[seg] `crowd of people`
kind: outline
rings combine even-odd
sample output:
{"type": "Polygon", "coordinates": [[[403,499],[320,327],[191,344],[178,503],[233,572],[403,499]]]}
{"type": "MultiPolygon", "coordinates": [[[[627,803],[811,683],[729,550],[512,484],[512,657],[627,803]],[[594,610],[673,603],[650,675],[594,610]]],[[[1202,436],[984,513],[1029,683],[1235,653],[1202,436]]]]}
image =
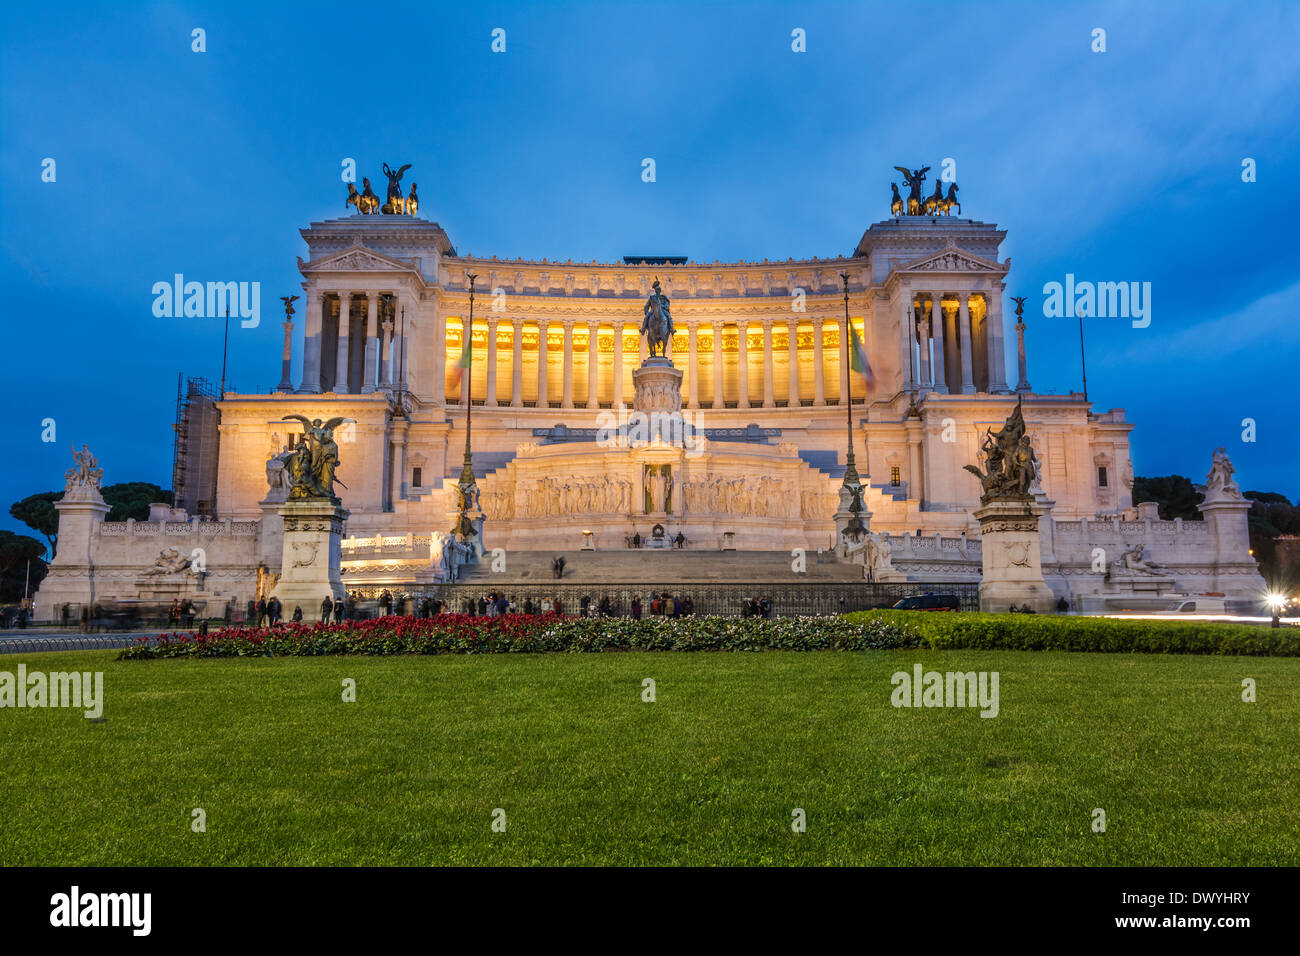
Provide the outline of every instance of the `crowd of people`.
{"type": "MultiPolygon", "coordinates": [[[[450,602],[427,595],[394,594],[386,589],[376,598],[351,592],[339,600],[326,593],[320,602],[316,622],[338,624],[350,620],[393,615],[422,618],[455,613],[492,617],[509,614],[540,615],[574,615],[585,618],[689,617],[696,613],[693,597],[667,591],[633,595],[630,600],[616,598],[607,593],[598,597],[586,592],[574,601],[556,594],[528,594],[521,600],[500,590],[488,591],[476,597],[468,596],[450,602]]],[[[238,598],[232,597],[225,603],[223,614],[225,625],[266,626],[276,627],[284,623],[285,610],[280,598],[273,596],[247,600],[240,620],[238,598]]],[[[197,615],[193,602],[176,598],[167,609],[167,622],[170,627],[193,627],[197,615]]],[[[745,600],[742,611],[743,616],[772,616],[772,602],[766,597],[745,600]]],[[[297,604],[288,619],[296,623],[311,621],[312,616],[297,604]]],[[[93,623],[90,607],[82,607],[83,630],[89,630],[93,623]]],[[[69,608],[64,607],[64,623],[68,624],[69,608]]]]}

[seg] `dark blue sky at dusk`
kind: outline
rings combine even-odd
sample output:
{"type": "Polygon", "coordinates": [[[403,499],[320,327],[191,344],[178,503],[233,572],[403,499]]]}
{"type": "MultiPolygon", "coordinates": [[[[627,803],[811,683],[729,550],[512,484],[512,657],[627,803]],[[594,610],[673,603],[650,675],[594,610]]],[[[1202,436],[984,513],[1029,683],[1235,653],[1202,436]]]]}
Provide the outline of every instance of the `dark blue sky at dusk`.
{"type": "Polygon", "coordinates": [[[27,531],[7,515],[8,504],[32,492],[62,488],[71,442],[91,444],[110,483],[142,479],[169,486],[177,374],[220,378],[222,320],[154,318],[151,286],[179,272],[194,280],[260,281],[263,319],[255,330],[232,324],[228,381],[243,391],[267,391],[280,379],[279,295],[300,293],[301,226],[345,214],[339,163],[352,156],[382,195],[381,163],[411,163],[424,217],[440,222],[462,254],[609,261],[630,253],[683,254],[702,261],[846,255],[871,223],[887,218],[893,165],[934,166],[954,157],[964,214],[1008,230],[1009,294],[1027,295],[1029,377],[1038,392],[1080,388],[1078,325],[1041,316],[1045,281],[1150,281],[1154,320],[1143,330],[1117,318],[1087,322],[1088,391],[1097,409],[1124,408],[1131,422],[1136,474],[1205,476],[1213,447],[1227,446],[1243,488],[1300,496],[1300,429],[1295,388],[1300,354],[1300,260],[1290,248],[1300,207],[1300,4],[1122,3],[474,3],[138,3],[29,5],[9,12],[0,42],[0,235],[6,296],[0,426],[7,461],[0,473],[0,526],[27,531]],[[41,419],[56,419],[58,442],[41,443],[41,419]],[[657,183],[641,182],[642,158],[656,159],[657,183]],[[1243,158],[1257,160],[1258,182],[1241,182],[1243,158]],[[193,28],[206,29],[207,52],[190,52],[193,28]],[[807,53],[790,51],[793,28],[807,31],[807,53]],[[1106,29],[1107,53],[1091,52],[1093,28],[1106,29]],[[57,182],[41,182],[43,158],[57,160],[57,182]],[[495,27],[506,29],[506,53],[489,49],[495,27]],[[1242,419],[1257,421],[1257,442],[1242,442],[1242,419]]]}

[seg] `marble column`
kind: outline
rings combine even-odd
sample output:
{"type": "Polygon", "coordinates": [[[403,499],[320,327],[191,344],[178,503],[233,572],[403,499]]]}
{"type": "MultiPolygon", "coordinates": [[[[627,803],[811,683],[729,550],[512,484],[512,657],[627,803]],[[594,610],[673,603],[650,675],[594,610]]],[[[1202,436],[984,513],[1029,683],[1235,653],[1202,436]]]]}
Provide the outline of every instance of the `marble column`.
{"type": "Polygon", "coordinates": [[[514,408],[522,408],[522,345],[523,319],[517,317],[511,320],[512,330],[512,374],[510,406],[514,408]]]}
{"type": "Polygon", "coordinates": [[[371,292],[366,294],[367,302],[367,331],[366,335],[364,369],[362,391],[367,394],[375,392],[377,386],[378,330],[378,295],[371,292]]]}
{"type": "Polygon", "coordinates": [[[282,358],[282,379],[275,389],[276,392],[289,393],[293,391],[291,380],[292,347],[293,322],[287,316],[283,323],[284,335],[282,358]]]}
{"type": "Polygon", "coordinates": [[[1004,340],[1004,331],[1001,305],[1002,301],[1001,289],[996,287],[986,295],[987,313],[986,323],[988,331],[990,380],[989,387],[990,392],[1006,394],[1010,391],[1006,379],[1004,340]]]}
{"type": "Polygon", "coordinates": [[[774,373],[774,360],[772,334],[773,328],[773,320],[769,318],[762,321],[764,350],[764,387],[763,408],[775,408],[774,373]]]}
{"type": "Polygon", "coordinates": [[[406,353],[406,342],[408,335],[408,325],[411,317],[407,313],[405,303],[400,293],[394,299],[394,317],[393,350],[391,365],[393,381],[401,393],[405,393],[407,368],[409,357],[406,353]]]}
{"type": "Polygon", "coordinates": [[[930,323],[923,309],[919,313],[920,317],[918,326],[920,365],[920,386],[923,391],[933,390],[933,381],[930,360],[930,323]]]}
{"type": "Polygon", "coordinates": [[[787,320],[789,368],[787,395],[787,407],[797,407],[801,404],[799,390],[798,333],[797,320],[787,320]]]}
{"type": "Polygon", "coordinates": [[[563,329],[563,372],[561,409],[573,409],[573,380],[574,374],[573,351],[573,334],[576,320],[564,319],[562,323],[563,329]]]}
{"type": "Polygon", "coordinates": [[[624,323],[620,320],[615,320],[613,324],[614,351],[613,360],[613,383],[612,406],[616,411],[623,402],[624,333],[624,323]]]}
{"type": "Polygon", "coordinates": [[[715,319],[711,324],[713,335],[713,362],[714,384],[712,409],[724,409],[723,364],[723,322],[715,319]]]}
{"type": "Polygon", "coordinates": [[[699,409],[699,378],[697,340],[698,322],[690,322],[688,328],[688,409],[699,409]]]}
{"type": "Polygon", "coordinates": [[[974,394],[976,390],[973,379],[973,362],[971,326],[969,304],[970,293],[962,292],[959,298],[959,322],[961,357],[961,371],[962,381],[961,390],[963,394],[974,394]]]}
{"type": "Polygon", "coordinates": [[[946,333],[942,305],[942,294],[938,292],[931,292],[931,333],[934,345],[933,387],[937,393],[948,394],[947,375],[945,353],[945,337],[946,333]]]}
{"type": "Polygon", "coordinates": [[[588,321],[587,328],[589,333],[588,354],[588,383],[586,407],[591,410],[599,408],[598,389],[599,384],[598,373],[599,366],[598,361],[599,352],[598,345],[599,323],[588,321]]]}
{"type": "Polygon", "coordinates": [[[487,363],[485,383],[486,389],[485,406],[490,407],[498,406],[497,395],[497,344],[498,318],[489,318],[487,323],[488,327],[487,352],[487,363]]]}
{"type": "Polygon", "coordinates": [[[813,318],[814,354],[814,406],[826,406],[824,380],[824,347],[823,336],[824,317],[819,316],[813,318]]]}
{"type": "Polygon", "coordinates": [[[440,301],[434,298],[429,308],[432,327],[431,336],[433,344],[433,363],[432,400],[437,405],[445,405],[445,386],[447,353],[446,346],[446,317],[440,301]]]}
{"type": "Polygon", "coordinates": [[[549,320],[545,318],[538,318],[538,325],[539,340],[538,345],[537,392],[536,408],[549,408],[548,389],[548,340],[549,320]]]}
{"type": "Polygon", "coordinates": [[[747,321],[741,320],[736,323],[738,335],[738,408],[745,409],[750,407],[748,391],[748,346],[747,339],[748,325],[747,321]]]}
{"type": "Polygon", "coordinates": [[[306,294],[302,377],[298,393],[320,393],[320,379],[323,314],[323,294],[313,288],[308,287],[306,294]]]}
{"type": "Polygon", "coordinates": [[[394,378],[391,354],[392,349],[393,323],[391,317],[386,317],[382,323],[382,332],[383,336],[380,353],[380,378],[381,388],[392,388],[394,378]]]}
{"type": "Polygon", "coordinates": [[[352,292],[339,292],[339,305],[336,372],[333,392],[341,394],[348,393],[349,336],[352,296],[352,292]]]}
{"type": "Polygon", "coordinates": [[[916,383],[913,376],[913,358],[915,319],[916,310],[913,304],[909,299],[902,325],[902,340],[903,348],[902,353],[903,385],[905,393],[913,393],[916,383]]]}

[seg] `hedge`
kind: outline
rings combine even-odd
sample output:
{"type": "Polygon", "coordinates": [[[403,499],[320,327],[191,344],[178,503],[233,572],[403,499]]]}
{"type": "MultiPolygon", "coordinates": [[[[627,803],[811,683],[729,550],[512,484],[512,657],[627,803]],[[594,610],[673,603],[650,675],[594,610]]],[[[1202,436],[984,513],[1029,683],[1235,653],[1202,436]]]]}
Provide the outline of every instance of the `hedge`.
{"type": "Polygon", "coordinates": [[[232,627],[204,635],[178,634],[162,635],[152,642],[145,638],[122,651],[118,660],[197,657],[435,654],[460,653],[596,652],[629,650],[684,651],[838,650],[849,651],[923,646],[918,632],[901,622],[878,620],[851,621],[841,617],[785,617],[773,619],[721,617],[654,618],[641,620],[515,615],[488,617],[454,614],[425,619],[395,616],[335,624],[286,624],[275,627],[232,627]]]}
{"type": "Polygon", "coordinates": [[[857,623],[877,621],[899,625],[919,633],[930,649],[1048,650],[1098,652],[1211,654],[1267,656],[1300,656],[1300,633],[1293,629],[1234,623],[1167,620],[1138,620],[1026,614],[952,613],[890,610],[852,613],[844,617],[857,623]]]}

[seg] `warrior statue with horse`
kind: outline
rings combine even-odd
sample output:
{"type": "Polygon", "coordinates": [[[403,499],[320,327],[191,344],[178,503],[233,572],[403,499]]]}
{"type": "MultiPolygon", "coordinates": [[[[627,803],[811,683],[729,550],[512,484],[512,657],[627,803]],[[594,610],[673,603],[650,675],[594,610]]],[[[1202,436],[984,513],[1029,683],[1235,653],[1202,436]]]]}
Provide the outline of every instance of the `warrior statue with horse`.
{"type": "Polygon", "coordinates": [[[657,276],[652,286],[653,290],[645,304],[643,321],[640,332],[647,336],[647,345],[649,357],[666,356],[666,347],[671,340],[675,330],[671,314],[669,297],[662,293],[657,276]]]}

